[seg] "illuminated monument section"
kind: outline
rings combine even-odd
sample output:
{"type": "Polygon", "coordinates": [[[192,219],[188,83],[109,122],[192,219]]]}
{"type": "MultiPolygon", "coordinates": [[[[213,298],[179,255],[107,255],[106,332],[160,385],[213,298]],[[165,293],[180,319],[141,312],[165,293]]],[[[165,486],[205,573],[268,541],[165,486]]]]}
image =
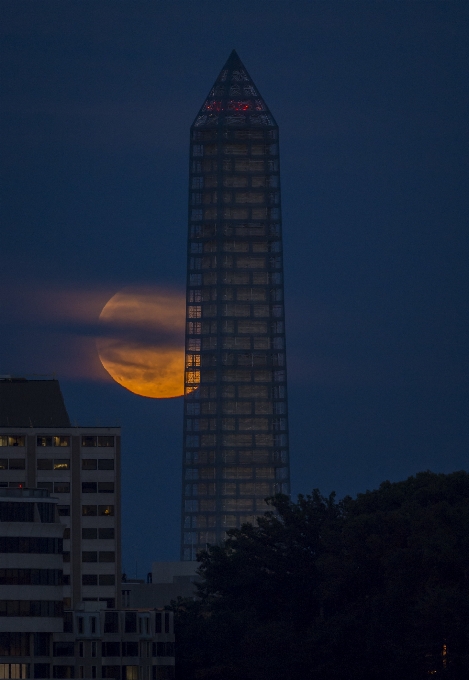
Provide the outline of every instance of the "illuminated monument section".
{"type": "Polygon", "coordinates": [[[277,125],[237,54],[233,51],[191,128],[185,394],[181,560],[194,560],[198,550],[224,539],[226,530],[253,520],[266,510],[265,497],[278,492],[289,493],[289,467],[279,166],[277,125]]]}

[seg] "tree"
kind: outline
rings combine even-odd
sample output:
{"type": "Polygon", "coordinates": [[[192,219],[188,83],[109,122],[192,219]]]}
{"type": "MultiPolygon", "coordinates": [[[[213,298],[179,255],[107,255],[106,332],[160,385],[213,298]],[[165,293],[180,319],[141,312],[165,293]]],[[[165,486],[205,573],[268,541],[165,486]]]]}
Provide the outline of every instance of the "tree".
{"type": "Polygon", "coordinates": [[[178,639],[177,676],[188,680],[205,678],[214,680],[244,677],[248,680],[313,678],[317,680],[413,679],[427,678],[429,674],[453,678],[466,678],[469,665],[469,475],[463,471],[447,475],[425,472],[398,483],[383,482],[379,489],[337,502],[333,494],[326,498],[316,490],[294,503],[281,494],[268,500],[273,509],[258,520],[258,525],[230,531],[224,545],[211,547],[200,555],[202,580],[197,600],[181,600],[174,604],[178,639]]]}

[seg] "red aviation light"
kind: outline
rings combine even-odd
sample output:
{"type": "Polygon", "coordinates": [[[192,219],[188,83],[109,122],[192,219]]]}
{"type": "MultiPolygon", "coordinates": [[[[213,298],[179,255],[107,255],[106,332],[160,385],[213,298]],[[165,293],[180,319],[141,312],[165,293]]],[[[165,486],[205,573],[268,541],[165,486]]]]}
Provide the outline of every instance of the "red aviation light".
{"type": "Polygon", "coordinates": [[[223,109],[222,102],[220,101],[211,100],[206,102],[203,108],[203,110],[208,111],[222,111],[223,109]]]}
{"type": "Polygon", "coordinates": [[[229,110],[240,111],[246,111],[251,109],[253,104],[249,101],[243,101],[231,100],[228,104],[228,108],[229,110]]]}
{"type": "MultiPolygon", "coordinates": [[[[253,106],[253,102],[246,100],[230,100],[227,105],[227,109],[231,111],[246,111],[254,109],[259,110],[263,110],[264,108],[260,102],[256,99],[256,106],[253,106]]],[[[203,111],[218,112],[225,110],[225,108],[222,101],[218,100],[207,100],[203,107],[203,111]]]]}

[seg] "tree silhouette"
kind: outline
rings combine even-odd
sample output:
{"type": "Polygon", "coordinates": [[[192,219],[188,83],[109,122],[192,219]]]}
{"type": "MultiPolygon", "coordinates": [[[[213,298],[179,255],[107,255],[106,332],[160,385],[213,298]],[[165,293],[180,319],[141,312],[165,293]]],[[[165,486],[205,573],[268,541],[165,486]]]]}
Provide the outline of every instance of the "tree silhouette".
{"type": "Polygon", "coordinates": [[[469,655],[469,473],[458,472],[447,475],[424,472],[399,483],[382,482],[379,489],[337,502],[333,494],[326,498],[316,490],[309,496],[299,496],[296,504],[280,494],[268,500],[273,509],[258,520],[258,526],[247,525],[229,532],[223,546],[211,546],[201,554],[199,598],[174,602],[177,632],[177,677],[185,680],[245,678],[249,680],[310,678],[316,680],[421,679],[434,675],[447,678],[467,678],[469,655]]]}

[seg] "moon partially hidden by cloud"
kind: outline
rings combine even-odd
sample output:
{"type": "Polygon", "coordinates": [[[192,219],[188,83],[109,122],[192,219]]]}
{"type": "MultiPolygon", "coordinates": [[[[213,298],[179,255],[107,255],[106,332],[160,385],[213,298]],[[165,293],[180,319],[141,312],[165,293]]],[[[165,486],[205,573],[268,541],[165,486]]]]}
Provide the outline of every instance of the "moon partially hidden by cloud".
{"type": "Polygon", "coordinates": [[[99,336],[96,340],[99,357],[103,366],[115,381],[130,391],[141,396],[156,398],[168,398],[182,396],[184,392],[184,348],[185,296],[179,291],[151,288],[126,288],[116,294],[106,303],[99,317],[99,336]]]}

